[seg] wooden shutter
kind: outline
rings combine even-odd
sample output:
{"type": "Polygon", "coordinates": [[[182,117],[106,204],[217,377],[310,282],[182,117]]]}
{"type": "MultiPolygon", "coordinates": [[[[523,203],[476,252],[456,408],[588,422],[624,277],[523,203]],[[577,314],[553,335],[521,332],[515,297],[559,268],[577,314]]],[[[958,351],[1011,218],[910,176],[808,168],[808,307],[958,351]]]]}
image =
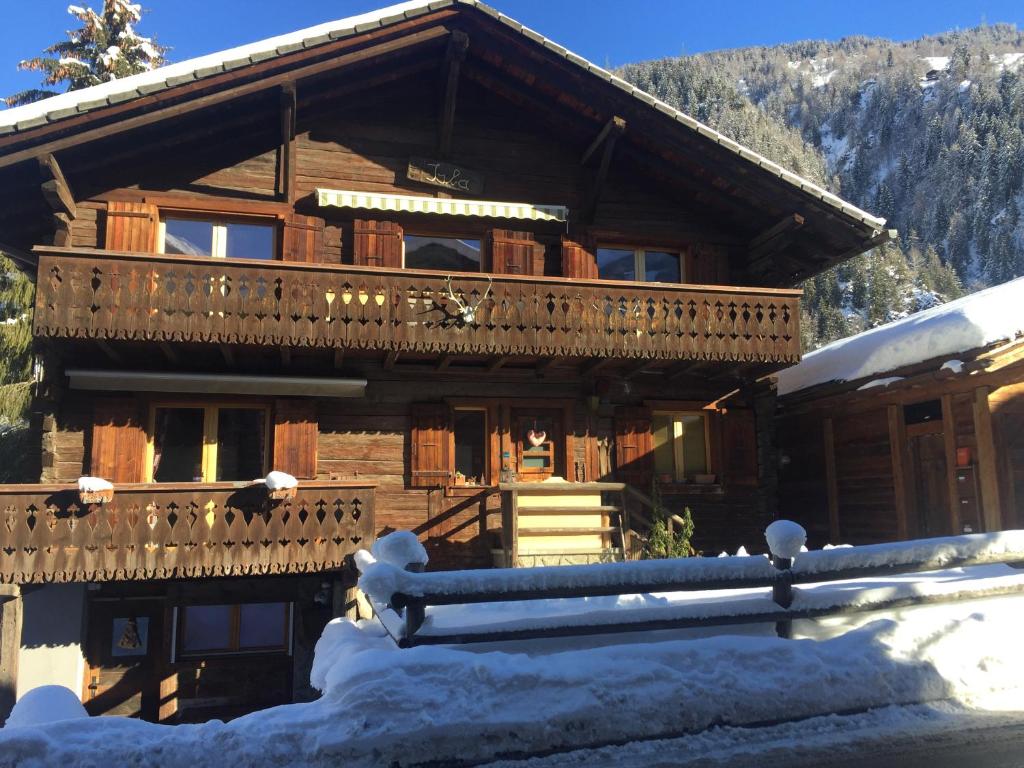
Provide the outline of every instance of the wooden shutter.
{"type": "Polygon", "coordinates": [[[301,479],[315,479],[317,472],[317,454],[318,426],[316,410],[316,401],[311,399],[289,398],[275,400],[274,408],[273,469],[285,472],[301,479]]]}
{"type": "Polygon", "coordinates": [[[584,279],[595,279],[599,277],[595,248],[592,238],[586,236],[573,238],[563,235],[561,240],[562,276],[584,279]]]}
{"type": "Polygon", "coordinates": [[[451,412],[447,404],[423,403],[413,403],[411,407],[410,459],[411,457],[410,486],[416,488],[427,488],[445,485],[449,482],[451,474],[451,461],[449,452],[451,412]]]}
{"type": "Polygon", "coordinates": [[[110,201],[107,206],[106,221],[105,248],[109,250],[153,253],[156,249],[156,238],[159,221],[159,211],[156,205],[134,202],[110,201]]]}
{"type": "Polygon", "coordinates": [[[653,439],[651,429],[651,409],[635,407],[623,407],[616,410],[615,419],[616,441],[615,453],[616,457],[616,479],[646,491],[650,486],[653,475],[653,439]]]}
{"type": "Polygon", "coordinates": [[[690,250],[689,259],[685,253],[683,257],[685,282],[704,285],[726,284],[729,280],[729,263],[727,251],[719,245],[703,243],[694,245],[690,250]]]}
{"type": "Polygon", "coordinates": [[[726,483],[734,485],[751,486],[758,484],[757,436],[754,412],[750,409],[730,408],[721,415],[720,421],[722,432],[722,452],[723,472],[726,483]]]}
{"type": "Polygon", "coordinates": [[[490,256],[491,272],[499,274],[544,275],[544,246],[535,240],[533,233],[509,230],[493,229],[486,234],[490,256]]]}
{"type": "Polygon", "coordinates": [[[285,261],[313,263],[323,261],[325,221],[321,218],[294,213],[290,213],[286,216],[283,227],[282,258],[285,261]]]}
{"type": "Polygon", "coordinates": [[[356,265],[401,269],[402,263],[403,230],[401,226],[395,222],[370,220],[355,220],[353,226],[353,258],[356,265]]]}
{"type": "Polygon", "coordinates": [[[91,475],[103,478],[113,483],[137,483],[146,481],[147,473],[144,464],[146,453],[147,440],[138,402],[132,397],[99,398],[94,401],[90,470],[91,475]]]}

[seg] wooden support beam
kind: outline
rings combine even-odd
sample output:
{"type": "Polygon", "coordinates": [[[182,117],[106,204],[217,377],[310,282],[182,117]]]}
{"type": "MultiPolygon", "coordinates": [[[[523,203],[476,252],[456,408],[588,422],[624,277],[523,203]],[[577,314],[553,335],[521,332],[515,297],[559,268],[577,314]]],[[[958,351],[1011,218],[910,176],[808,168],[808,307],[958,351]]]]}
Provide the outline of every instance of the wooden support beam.
{"type": "Polygon", "coordinates": [[[909,537],[908,500],[906,477],[906,434],[901,405],[890,404],[887,409],[891,464],[893,476],[894,500],[897,528],[897,538],[904,541],[909,537]]]}
{"type": "Polygon", "coordinates": [[[387,371],[393,370],[398,359],[399,353],[396,351],[390,351],[386,353],[384,360],[383,367],[387,371]]]}
{"type": "Polygon", "coordinates": [[[292,364],[291,348],[289,346],[283,345],[279,347],[280,353],[280,359],[283,366],[288,367],[292,364]]]}
{"type": "Polygon", "coordinates": [[[97,346],[110,361],[119,365],[124,365],[124,360],[121,354],[114,349],[107,341],[100,339],[96,340],[97,346]]]}
{"type": "Polygon", "coordinates": [[[511,358],[506,356],[498,356],[489,361],[487,367],[487,372],[492,373],[503,367],[511,358]]]}
{"type": "Polygon", "coordinates": [[[578,374],[581,378],[592,376],[602,369],[615,361],[614,358],[593,358],[580,367],[578,374]]]}
{"type": "Polygon", "coordinates": [[[834,426],[832,418],[825,418],[823,424],[824,454],[830,542],[841,541],[840,528],[838,487],[835,453],[834,426]]]}
{"type": "Polygon", "coordinates": [[[805,218],[796,212],[787,216],[771,227],[750,240],[748,245],[751,256],[755,258],[767,252],[767,247],[784,235],[800,228],[805,224],[805,218]]]}
{"type": "Polygon", "coordinates": [[[949,535],[959,535],[963,529],[959,517],[959,505],[960,493],[958,488],[957,475],[955,420],[952,403],[952,394],[944,393],[941,398],[945,463],[948,501],[949,535]]]}
{"type": "MultiPolygon", "coordinates": [[[[588,191],[582,217],[584,223],[592,223],[607,177],[616,143],[619,137],[626,131],[626,121],[622,118],[615,115],[606,125],[599,136],[603,136],[603,149],[599,166],[588,191]]],[[[590,155],[585,153],[585,159],[590,155]]]]}
{"type": "Polygon", "coordinates": [[[581,165],[585,165],[590,158],[602,145],[608,139],[617,131],[620,135],[625,129],[625,120],[617,116],[610,119],[602,128],[584,152],[580,161],[581,165]]]}
{"type": "Polygon", "coordinates": [[[20,586],[13,584],[0,584],[0,719],[7,720],[14,705],[18,674],[18,661],[22,632],[22,599],[20,586]]]}
{"type": "Polygon", "coordinates": [[[72,244],[71,231],[71,219],[66,213],[56,212],[52,216],[52,245],[59,247],[70,247],[72,244]]]}
{"type": "Polygon", "coordinates": [[[278,193],[283,200],[289,203],[294,203],[295,197],[295,144],[297,103],[296,88],[294,82],[289,82],[282,85],[280,94],[281,104],[281,144],[279,150],[278,175],[278,193]]]}
{"type": "Polygon", "coordinates": [[[218,346],[225,363],[230,367],[234,367],[235,361],[234,349],[230,344],[222,343],[218,345],[218,346]]]}
{"type": "Polygon", "coordinates": [[[444,59],[444,91],[440,111],[440,118],[437,150],[442,159],[446,159],[450,151],[455,117],[460,70],[463,61],[465,60],[469,44],[469,36],[461,30],[455,30],[451,33],[444,59]]]}
{"type": "Polygon", "coordinates": [[[158,346],[162,354],[168,362],[175,366],[180,365],[181,361],[180,357],[174,349],[166,342],[158,342],[158,346]]]}
{"type": "Polygon", "coordinates": [[[435,368],[439,371],[443,371],[448,369],[455,358],[451,355],[443,355],[439,360],[435,368]]]}
{"type": "Polygon", "coordinates": [[[41,188],[43,195],[54,212],[66,215],[70,219],[75,219],[77,215],[77,208],[73,194],[59,165],[54,155],[50,153],[37,158],[42,178],[41,188]]]}
{"type": "Polygon", "coordinates": [[[655,359],[653,360],[643,360],[631,366],[621,373],[621,378],[628,380],[633,378],[644,372],[653,368],[662,361],[655,359]]]}
{"type": "Polygon", "coordinates": [[[339,369],[343,367],[344,363],[345,355],[345,348],[336,348],[334,351],[333,365],[335,369],[339,369]]]}
{"type": "Polygon", "coordinates": [[[977,449],[978,476],[980,482],[982,498],[982,516],[985,532],[994,532],[1002,529],[1002,518],[999,491],[998,468],[988,396],[989,392],[987,385],[976,388],[973,411],[975,434],[977,449]]]}
{"type": "Polygon", "coordinates": [[[563,360],[563,358],[555,356],[535,364],[535,373],[539,376],[544,376],[553,368],[560,364],[563,360]]]}
{"type": "MultiPolygon", "coordinates": [[[[37,259],[25,251],[21,249],[4,242],[0,242],[0,253],[26,267],[35,269],[37,265],[37,259]]],[[[32,275],[36,274],[33,270],[32,275]]]]}

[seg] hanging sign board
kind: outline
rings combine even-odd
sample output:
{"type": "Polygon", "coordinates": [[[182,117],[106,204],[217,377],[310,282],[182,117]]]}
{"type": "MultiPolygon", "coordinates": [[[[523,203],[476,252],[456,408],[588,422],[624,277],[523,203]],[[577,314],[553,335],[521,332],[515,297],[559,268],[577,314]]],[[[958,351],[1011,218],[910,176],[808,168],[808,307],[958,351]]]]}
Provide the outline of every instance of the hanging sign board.
{"type": "Polygon", "coordinates": [[[414,157],[409,160],[407,177],[411,180],[426,184],[469,194],[479,194],[484,190],[483,175],[473,170],[455,164],[424,158],[414,157]]]}

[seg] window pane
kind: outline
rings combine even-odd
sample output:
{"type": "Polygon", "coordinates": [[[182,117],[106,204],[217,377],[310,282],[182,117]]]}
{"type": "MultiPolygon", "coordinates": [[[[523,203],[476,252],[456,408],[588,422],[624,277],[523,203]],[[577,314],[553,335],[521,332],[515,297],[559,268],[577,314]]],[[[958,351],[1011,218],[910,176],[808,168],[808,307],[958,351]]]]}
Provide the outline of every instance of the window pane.
{"type": "Polygon", "coordinates": [[[407,268],[444,270],[449,271],[480,271],[481,259],[481,241],[477,239],[465,239],[407,235],[404,237],[405,249],[405,264],[407,268]]]}
{"type": "Polygon", "coordinates": [[[703,415],[695,414],[687,414],[679,417],[682,423],[683,433],[684,473],[689,478],[697,474],[705,474],[707,470],[707,456],[705,438],[705,423],[703,415]]]}
{"type": "Polygon", "coordinates": [[[207,650],[229,650],[231,643],[231,623],[232,605],[208,605],[206,606],[188,606],[183,609],[184,626],[183,641],[183,651],[188,652],[207,650]]]}
{"type": "Polygon", "coordinates": [[[156,482],[181,482],[202,481],[202,456],[204,411],[200,408],[156,408],[155,420],[153,471],[153,477],[156,482]]]}
{"type": "Polygon", "coordinates": [[[286,612],[285,603],[263,603],[261,604],[244,604],[240,606],[239,649],[268,648],[285,648],[285,632],[286,612]]]}
{"type": "Polygon", "coordinates": [[[226,228],[227,234],[226,251],[225,255],[232,258],[269,259],[274,259],[274,226],[266,225],[227,223],[226,228]]]}
{"type": "Polygon", "coordinates": [[[266,415],[263,409],[221,408],[218,413],[218,429],[217,472],[216,481],[251,480],[264,476],[265,436],[266,415]]]}
{"type": "Polygon", "coordinates": [[[673,418],[668,414],[654,414],[651,423],[654,451],[654,458],[655,474],[661,475],[665,474],[670,475],[675,479],[675,469],[673,439],[674,439],[673,418]]]}
{"type": "Polygon", "coordinates": [[[205,256],[210,256],[212,252],[212,241],[213,225],[210,221],[177,219],[167,218],[165,222],[164,252],[168,254],[175,254],[205,256]]]}
{"type": "Polygon", "coordinates": [[[477,410],[456,410],[454,420],[455,464],[455,469],[469,480],[483,483],[485,472],[486,421],[484,412],[477,410]]]}
{"type": "Polygon", "coordinates": [[[679,256],[674,253],[646,250],[645,255],[645,263],[646,281],[669,282],[680,282],[681,277],[679,256]]]}
{"type": "Polygon", "coordinates": [[[598,248],[596,253],[599,277],[603,279],[630,280],[636,279],[634,250],[603,248],[598,248]]]}

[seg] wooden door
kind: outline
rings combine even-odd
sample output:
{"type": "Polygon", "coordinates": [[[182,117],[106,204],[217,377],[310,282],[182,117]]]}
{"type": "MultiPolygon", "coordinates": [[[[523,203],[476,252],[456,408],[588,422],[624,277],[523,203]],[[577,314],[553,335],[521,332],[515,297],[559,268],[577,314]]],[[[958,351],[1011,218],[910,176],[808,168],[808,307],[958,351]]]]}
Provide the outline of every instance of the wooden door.
{"type": "Polygon", "coordinates": [[[949,489],[943,432],[931,431],[921,434],[908,434],[908,450],[911,479],[910,489],[913,496],[910,500],[911,525],[917,525],[916,537],[931,537],[952,535],[949,510],[949,489]]]}
{"type": "Polygon", "coordinates": [[[563,458],[564,433],[560,411],[547,409],[515,409],[512,413],[512,438],[516,451],[518,476],[520,481],[542,481],[554,476],[566,477],[563,458]]]}
{"type": "Polygon", "coordinates": [[[118,715],[136,717],[155,722],[158,718],[160,669],[163,657],[163,602],[159,600],[139,599],[126,599],[117,601],[92,600],[88,606],[86,650],[86,677],[82,702],[90,715],[118,715]]]}

